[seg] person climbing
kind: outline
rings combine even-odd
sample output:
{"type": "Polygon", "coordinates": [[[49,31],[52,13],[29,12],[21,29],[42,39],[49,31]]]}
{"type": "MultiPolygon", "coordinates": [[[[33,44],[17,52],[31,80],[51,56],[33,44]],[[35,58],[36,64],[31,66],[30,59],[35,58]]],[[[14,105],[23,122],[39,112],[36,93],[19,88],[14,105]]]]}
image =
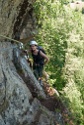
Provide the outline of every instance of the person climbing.
{"type": "Polygon", "coordinates": [[[34,74],[37,79],[40,83],[42,83],[43,69],[45,64],[48,63],[49,59],[45,53],[40,49],[37,42],[35,41],[30,41],[30,49],[33,59],[33,68],[34,74]]]}

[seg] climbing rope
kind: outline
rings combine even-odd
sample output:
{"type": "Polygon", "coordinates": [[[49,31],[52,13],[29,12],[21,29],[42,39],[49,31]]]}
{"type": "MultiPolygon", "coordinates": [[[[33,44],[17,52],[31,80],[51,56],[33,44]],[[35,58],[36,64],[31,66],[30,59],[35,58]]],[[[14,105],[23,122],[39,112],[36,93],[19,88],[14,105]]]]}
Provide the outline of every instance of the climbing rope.
{"type": "MultiPolygon", "coordinates": [[[[27,46],[28,43],[23,44],[22,42],[6,36],[8,36],[2,35],[0,34],[0,37],[3,37],[3,38],[10,40],[17,43],[20,44],[20,47],[19,48],[22,46],[23,46],[24,48],[27,46]]],[[[11,48],[16,48],[16,47],[11,47],[11,48]]],[[[6,48],[6,49],[10,49],[10,48],[6,48]]],[[[2,49],[0,49],[1,51],[2,49]]],[[[4,48],[5,49],[5,48],[4,48]]]]}
{"type": "Polygon", "coordinates": [[[20,41],[13,39],[4,35],[1,35],[0,33],[0,37],[2,37],[10,40],[18,43],[22,43],[20,41]]]}
{"type": "MultiPolygon", "coordinates": [[[[1,35],[0,33],[0,37],[2,37],[12,41],[18,43],[19,45],[19,47],[20,49],[23,45],[23,43],[17,40],[11,38],[4,35],[1,35]]],[[[1,48],[0,47],[0,51],[4,51],[12,49],[17,48],[18,46],[11,46],[13,47],[1,48]]]]}

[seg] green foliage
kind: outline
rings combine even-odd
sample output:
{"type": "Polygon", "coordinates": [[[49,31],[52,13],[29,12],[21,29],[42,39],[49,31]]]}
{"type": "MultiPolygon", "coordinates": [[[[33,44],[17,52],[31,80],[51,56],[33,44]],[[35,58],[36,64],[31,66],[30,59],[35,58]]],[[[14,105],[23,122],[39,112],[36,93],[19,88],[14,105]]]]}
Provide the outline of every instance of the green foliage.
{"type": "Polygon", "coordinates": [[[84,108],[83,103],[84,105],[84,34],[84,26],[83,22],[84,18],[82,14],[79,12],[72,11],[67,4],[63,3],[68,1],[59,0],[61,1],[59,2],[56,0],[37,0],[34,6],[36,15],[38,22],[38,34],[36,37],[37,41],[45,48],[50,59],[50,61],[46,68],[47,71],[50,76],[50,81],[49,79],[50,84],[56,88],[58,90],[62,90],[65,97],[66,98],[69,100],[67,104],[68,104],[74,116],[76,125],[83,125],[83,120],[84,108]]]}
{"type": "Polygon", "coordinates": [[[82,14],[84,14],[84,6],[82,9],[82,14]]]}
{"type": "Polygon", "coordinates": [[[34,5],[37,14],[38,24],[39,29],[41,28],[41,30],[39,30],[39,35],[38,33],[37,39],[39,43],[43,44],[47,51],[50,55],[50,62],[48,66],[47,65],[47,70],[48,70],[50,75],[50,79],[56,79],[54,83],[53,82],[53,86],[60,90],[64,85],[65,87],[65,81],[63,77],[62,79],[62,68],[64,67],[65,61],[65,55],[67,48],[67,41],[69,37],[69,32],[72,31],[73,27],[74,27],[74,23],[70,24],[69,25],[68,19],[70,22],[71,18],[74,20],[74,18],[70,12],[69,13],[69,8],[64,8],[66,7],[62,5],[62,1],[61,3],[57,2],[56,4],[56,1],[52,3],[51,1],[47,1],[43,0],[41,1],[37,0],[36,5],[35,3],[35,7],[34,5]],[[39,10],[39,16],[37,11],[37,10],[39,10]],[[69,16],[66,14],[70,13],[69,16]],[[43,9],[45,11],[40,11],[43,9]]]}

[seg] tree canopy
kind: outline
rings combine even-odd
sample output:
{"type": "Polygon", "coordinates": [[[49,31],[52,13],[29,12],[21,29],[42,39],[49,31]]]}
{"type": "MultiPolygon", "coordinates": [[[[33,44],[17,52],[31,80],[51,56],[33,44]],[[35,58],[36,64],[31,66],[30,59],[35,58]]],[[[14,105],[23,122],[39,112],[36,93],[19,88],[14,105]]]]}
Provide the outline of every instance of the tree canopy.
{"type": "Polygon", "coordinates": [[[59,91],[64,101],[69,107],[74,117],[74,121],[76,125],[83,125],[84,121],[83,122],[84,116],[84,69],[84,26],[83,19],[84,21],[84,16],[82,13],[82,9],[81,11],[73,10],[70,7],[69,3],[67,4],[64,3],[68,1],[66,0],[59,0],[61,1],[55,0],[37,0],[34,5],[35,12],[38,22],[38,33],[36,36],[36,40],[37,40],[39,44],[43,45],[46,50],[49,57],[50,57],[50,61],[46,68],[47,71],[50,76],[49,83],[59,91]]]}

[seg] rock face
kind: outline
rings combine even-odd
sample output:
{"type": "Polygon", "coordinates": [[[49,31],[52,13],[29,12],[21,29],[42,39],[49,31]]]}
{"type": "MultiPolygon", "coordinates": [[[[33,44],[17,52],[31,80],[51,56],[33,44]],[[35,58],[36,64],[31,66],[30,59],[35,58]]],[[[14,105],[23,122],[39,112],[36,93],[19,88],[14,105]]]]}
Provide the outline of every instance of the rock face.
{"type": "MultiPolygon", "coordinates": [[[[56,116],[54,112],[50,111],[44,106],[40,103],[39,99],[44,98],[46,98],[46,95],[43,89],[40,85],[35,78],[26,61],[23,56],[21,56],[16,44],[12,44],[10,40],[5,39],[2,37],[0,37],[0,125],[56,125],[57,121],[60,125],[64,125],[63,121],[62,116],[60,118],[60,113],[56,114],[56,116]],[[35,91],[36,92],[32,94],[31,89],[27,87],[31,84],[32,85],[33,91],[35,91]],[[24,74],[22,78],[20,75],[18,75],[22,73],[24,74]],[[24,76],[26,80],[26,85],[24,79],[24,77],[23,79],[24,76]],[[33,95],[36,94],[35,96],[33,95]]],[[[25,37],[25,38],[31,36],[33,31],[34,33],[35,31],[35,18],[33,15],[33,9],[32,5],[34,1],[35,0],[0,0],[0,35],[3,35],[8,36],[11,38],[17,39],[25,37]]]]}
{"type": "MultiPolygon", "coordinates": [[[[0,75],[1,73],[0,78],[0,125],[48,125],[56,125],[56,124],[58,120],[55,115],[54,112],[49,111],[46,107],[43,106],[39,100],[42,98],[46,99],[46,95],[44,91],[40,85],[35,78],[33,74],[29,68],[28,64],[25,59],[24,57],[20,57],[18,50],[18,48],[15,52],[18,56],[15,57],[13,48],[14,46],[9,42],[1,42],[1,44],[0,49],[2,50],[0,53],[0,75]],[[33,89],[34,87],[33,92],[34,90],[36,94],[35,98],[34,96],[30,90],[26,85],[22,78],[19,76],[15,67],[14,58],[15,58],[17,57],[17,61],[16,68],[18,63],[19,64],[18,71],[23,72],[24,76],[27,80],[27,85],[33,84],[32,85],[33,89]],[[17,53],[18,51],[18,55],[17,53]]],[[[60,114],[56,115],[60,118],[60,114]]],[[[62,121],[62,116],[61,119],[62,121]]]]}
{"type": "Polygon", "coordinates": [[[25,37],[32,35],[32,31],[33,33],[35,29],[35,17],[33,15],[33,9],[32,5],[35,0],[1,0],[0,3],[0,32],[3,36],[4,35],[17,39],[19,39],[21,34],[21,38],[25,37]]]}
{"type": "MultiPolygon", "coordinates": [[[[33,97],[32,96],[29,90],[26,86],[23,81],[19,76],[16,71],[12,62],[12,57],[11,52],[12,54],[12,49],[8,50],[2,50],[2,52],[0,54],[1,59],[0,62],[1,63],[0,68],[0,75],[1,73],[0,80],[0,115],[1,113],[0,121],[0,125],[2,124],[2,125],[6,124],[9,125],[13,124],[15,125],[18,121],[18,120],[22,119],[19,117],[30,108],[30,104],[29,100],[33,97]]],[[[1,43],[1,47],[3,44],[3,47],[2,48],[11,46],[9,42],[9,44],[7,43],[1,43]]]]}

